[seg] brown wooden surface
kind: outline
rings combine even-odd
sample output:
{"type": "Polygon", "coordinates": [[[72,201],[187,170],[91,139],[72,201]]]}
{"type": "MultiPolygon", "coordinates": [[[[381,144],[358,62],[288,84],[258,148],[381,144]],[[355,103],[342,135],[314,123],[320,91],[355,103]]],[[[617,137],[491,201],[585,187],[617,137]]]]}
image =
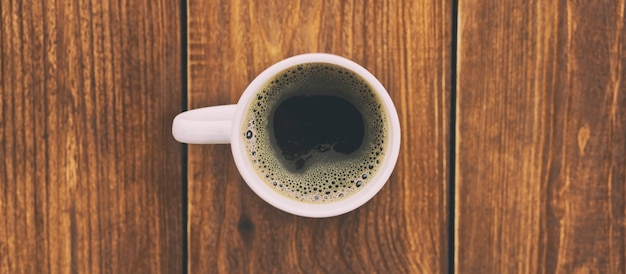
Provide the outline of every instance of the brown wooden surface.
{"type": "Polygon", "coordinates": [[[250,1],[189,1],[189,108],[235,103],[249,82],[268,66],[289,56],[309,52],[326,52],[345,56],[363,65],[381,80],[397,104],[403,130],[402,150],[396,170],[389,182],[376,197],[360,209],[342,216],[326,219],[313,219],[296,217],[273,208],[255,195],[242,180],[238,173],[227,145],[189,145],[189,273],[219,272],[224,273],[353,273],[388,273],[393,272],[420,273],[447,273],[447,194],[449,108],[451,4],[447,1],[423,1],[250,1]]]}
{"type": "Polygon", "coordinates": [[[514,0],[503,6],[502,1],[460,1],[459,32],[456,178],[456,228],[455,255],[456,273],[626,273],[625,231],[626,217],[626,40],[624,0],[586,1],[538,1],[514,0]]]}
{"type": "Polygon", "coordinates": [[[15,1],[1,0],[0,5],[0,160],[0,273],[180,273],[182,268],[181,149],[171,136],[171,119],[181,109],[179,3],[171,1],[15,1]]]}
{"type": "Polygon", "coordinates": [[[459,1],[456,118],[456,164],[448,164],[450,115],[451,4],[446,1],[274,1],[189,1],[188,6],[188,34],[180,33],[179,1],[0,1],[0,273],[180,273],[186,262],[191,273],[294,272],[494,273],[625,273],[626,269],[626,42],[625,0],[581,1],[459,1]],[[180,146],[170,137],[171,120],[181,107],[180,40],[188,35],[189,108],[234,103],[248,83],[266,67],[288,56],[306,52],[329,52],[349,57],[372,71],[387,88],[397,105],[403,130],[402,151],[395,173],[381,192],[364,207],[342,216],[323,220],[294,217],[269,206],[250,191],[236,171],[228,145],[189,146],[189,201],[183,201],[180,146]],[[448,217],[448,173],[455,167],[455,213],[448,217]],[[188,202],[188,239],[183,239],[182,204],[188,202]],[[455,237],[454,259],[448,257],[448,241],[455,237]],[[449,217],[455,218],[455,235],[448,235],[449,217]],[[456,269],[447,269],[453,259],[456,269]]]}

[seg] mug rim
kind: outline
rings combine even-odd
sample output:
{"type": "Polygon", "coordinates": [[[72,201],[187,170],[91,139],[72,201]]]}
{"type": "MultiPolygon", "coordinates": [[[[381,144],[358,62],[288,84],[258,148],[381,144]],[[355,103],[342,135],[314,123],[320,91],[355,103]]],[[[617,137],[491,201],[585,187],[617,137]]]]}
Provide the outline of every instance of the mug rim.
{"type": "Polygon", "coordinates": [[[272,65],[259,74],[247,87],[238,101],[231,131],[231,149],[236,166],[247,185],[263,200],[273,206],[283,211],[300,216],[318,218],[337,216],[351,211],[365,204],[377,194],[388,181],[394,169],[399,155],[400,143],[400,125],[396,109],[387,91],[374,75],[358,64],[346,58],[337,55],[325,53],[308,53],[294,56],[282,60],[272,65]],[[247,107],[257,93],[272,77],[288,68],[304,63],[327,63],[343,67],[352,71],[357,74],[370,84],[373,90],[379,97],[388,116],[389,136],[388,153],[386,154],[378,171],[374,174],[372,179],[360,190],[339,201],[316,204],[312,203],[301,202],[283,195],[271,188],[257,173],[249,162],[246,152],[245,146],[240,138],[242,133],[242,125],[247,107]]]}

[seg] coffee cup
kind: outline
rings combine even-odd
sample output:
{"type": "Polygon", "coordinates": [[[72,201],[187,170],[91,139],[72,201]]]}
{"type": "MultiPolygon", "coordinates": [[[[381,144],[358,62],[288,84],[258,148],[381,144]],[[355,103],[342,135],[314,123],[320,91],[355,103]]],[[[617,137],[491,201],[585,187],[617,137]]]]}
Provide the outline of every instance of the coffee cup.
{"type": "Polygon", "coordinates": [[[230,144],[234,161],[243,179],[252,190],[266,202],[279,209],[299,216],[320,218],[340,215],[360,207],[376,195],[387,182],[395,166],[400,148],[400,125],[397,113],[391,98],[381,83],[367,70],[353,61],[336,55],[321,53],[310,53],[287,58],[269,67],[255,78],[244,91],[237,104],[207,107],[189,110],[177,115],[173,121],[172,134],[178,142],[193,144],[230,144]]]}

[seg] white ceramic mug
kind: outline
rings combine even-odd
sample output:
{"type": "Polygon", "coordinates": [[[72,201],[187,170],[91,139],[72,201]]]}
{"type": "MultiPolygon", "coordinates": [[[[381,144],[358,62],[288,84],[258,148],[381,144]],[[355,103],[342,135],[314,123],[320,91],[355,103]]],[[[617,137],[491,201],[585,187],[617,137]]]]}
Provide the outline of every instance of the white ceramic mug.
{"type": "Polygon", "coordinates": [[[396,163],[400,148],[400,125],[397,113],[391,98],[380,82],[367,70],[353,61],[336,55],[321,53],[310,53],[287,58],[271,66],[254,79],[244,91],[237,104],[208,107],[190,110],[177,115],[173,121],[172,134],[177,141],[192,144],[230,144],[234,160],[241,175],[250,188],[265,201],[279,209],[296,215],[308,217],[327,217],[336,216],[354,210],[367,202],[384,186],[391,175],[396,163]],[[382,111],[386,111],[387,117],[388,141],[386,153],[377,171],[364,187],[344,199],[334,202],[318,204],[302,202],[280,194],[269,186],[254,169],[246,151],[242,138],[244,134],[241,123],[246,123],[245,116],[257,93],[263,87],[276,75],[287,69],[299,65],[309,63],[328,63],[351,71],[358,75],[369,84],[382,103],[382,111]]]}

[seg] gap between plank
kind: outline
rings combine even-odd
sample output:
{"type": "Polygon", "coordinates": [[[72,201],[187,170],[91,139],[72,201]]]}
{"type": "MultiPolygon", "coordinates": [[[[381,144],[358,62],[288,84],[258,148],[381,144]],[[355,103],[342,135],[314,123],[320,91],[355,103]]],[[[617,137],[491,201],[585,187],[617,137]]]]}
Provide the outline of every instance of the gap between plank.
{"type": "Polygon", "coordinates": [[[458,57],[457,53],[458,45],[458,0],[452,0],[451,14],[451,62],[450,66],[451,70],[450,89],[450,111],[449,130],[450,134],[449,149],[449,160],[448,164],[449,168],[448,173],[449,182],[448,185],[448,255],[448,273],[455,273],[455,206],[456,173],[456,133],[457,79],[457,61],[458,57]]]}

